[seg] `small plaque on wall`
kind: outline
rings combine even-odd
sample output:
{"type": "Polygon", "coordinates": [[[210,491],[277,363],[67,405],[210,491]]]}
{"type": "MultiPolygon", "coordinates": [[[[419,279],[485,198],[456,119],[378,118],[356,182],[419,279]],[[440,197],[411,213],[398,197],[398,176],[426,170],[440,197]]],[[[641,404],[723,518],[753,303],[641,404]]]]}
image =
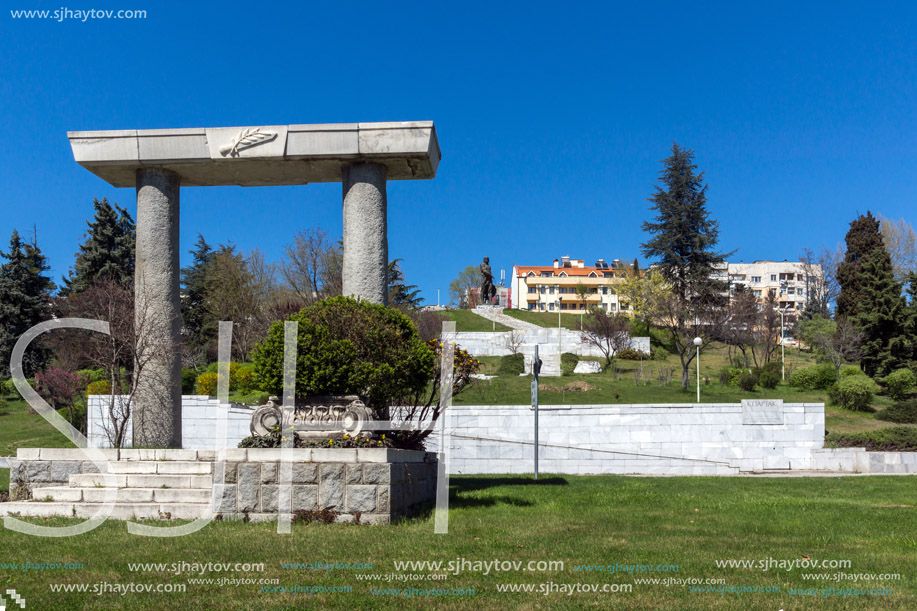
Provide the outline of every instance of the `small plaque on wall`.
{"type": "Polygon", "coordinates": [[[742,421],[743,425],[780,425],[784,424],[783,411],[783,400],[776,399],[760,400],[742,400],[742,421]]]}

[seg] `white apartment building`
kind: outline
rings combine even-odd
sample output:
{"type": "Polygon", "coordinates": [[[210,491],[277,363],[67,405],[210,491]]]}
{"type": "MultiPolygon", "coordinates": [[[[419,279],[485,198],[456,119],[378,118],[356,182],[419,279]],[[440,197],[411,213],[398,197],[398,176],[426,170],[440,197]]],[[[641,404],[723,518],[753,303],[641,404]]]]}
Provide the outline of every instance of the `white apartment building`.
{"type": "Polygon", "coordinates": [[[745,287],[753,293],[760,303],[764,303],[769,292],[776,297],[778,308],[790,314],[796,315],[804,310],[811,290],[820,292],[824,281],[823,271],[817,263],[808,265],[797,261],[766,261],[727,263],[728,271],[727,275],[731,294],[739,287],[745,287]]]}

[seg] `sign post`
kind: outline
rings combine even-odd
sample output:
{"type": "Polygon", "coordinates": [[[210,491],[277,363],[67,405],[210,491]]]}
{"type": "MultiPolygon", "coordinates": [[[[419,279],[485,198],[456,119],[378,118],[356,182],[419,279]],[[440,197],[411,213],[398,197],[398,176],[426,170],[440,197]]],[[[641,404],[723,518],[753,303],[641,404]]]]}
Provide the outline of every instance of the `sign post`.
{"type": "Polygon", "coordinates": [[[531,385],[531,400],[534,411],[534,479],[538,480],[539,437],[538,436],[539,423],[538,418],[538,390],[540,370],[542,363],[539,357],[539,348],[536,343],[533,359],[532,366],[533,377],[531,385]]]}

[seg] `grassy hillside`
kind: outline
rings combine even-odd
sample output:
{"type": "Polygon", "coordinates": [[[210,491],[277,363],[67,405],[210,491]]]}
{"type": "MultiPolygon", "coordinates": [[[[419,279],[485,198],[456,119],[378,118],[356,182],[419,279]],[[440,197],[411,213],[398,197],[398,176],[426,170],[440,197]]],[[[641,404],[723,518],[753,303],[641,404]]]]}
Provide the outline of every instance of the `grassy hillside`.
{"type": "Polygon", "coordinates": [[[501,332],[510,330],[510,328],[500,323],[495,323],[476,314],[470,310],[444,310],[436,313],[444,320],[451,320],[456,322],[456,332],[489,332],[494,331],[501,332]]]}

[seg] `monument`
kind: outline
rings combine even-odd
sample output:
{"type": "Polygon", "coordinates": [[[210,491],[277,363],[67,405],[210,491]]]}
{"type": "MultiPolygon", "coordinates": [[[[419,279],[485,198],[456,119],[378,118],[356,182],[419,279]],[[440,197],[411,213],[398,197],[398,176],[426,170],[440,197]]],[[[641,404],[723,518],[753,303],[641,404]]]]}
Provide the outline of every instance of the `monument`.
{"type": "MultiPolygon", "coordinates": [[[[385,305],[387,301],[386,273],[388,261],[386,181],[434,179],[441,156],[433,122],[417,122],[332,124],[73,132],[67,133],[76,162],[117,188],[135,188],[137,199],[135,289],[138,316],[145,316],[144,332],[173,346],[180,345],[179,266],[179,196],[181,187],[234,185],[241,186],[303,185],[313,182],[341,182],[343,186],[343,293],[385,305]]],[[[147,368],[150,382],[138,385],[134,406],[133,447],[181,447],[181,373],[180,350],[172,349],[155,354],[147,368]]]]}
{"type": "Polygon", "coordinates": [[[489,257],[485,256],[479,268],[482,276],[482,284],[480,293],[483,304],[491,304],[496,293],[496,289],[493,282],[493,277],[491,267],[489,263],[489,257]]]}

